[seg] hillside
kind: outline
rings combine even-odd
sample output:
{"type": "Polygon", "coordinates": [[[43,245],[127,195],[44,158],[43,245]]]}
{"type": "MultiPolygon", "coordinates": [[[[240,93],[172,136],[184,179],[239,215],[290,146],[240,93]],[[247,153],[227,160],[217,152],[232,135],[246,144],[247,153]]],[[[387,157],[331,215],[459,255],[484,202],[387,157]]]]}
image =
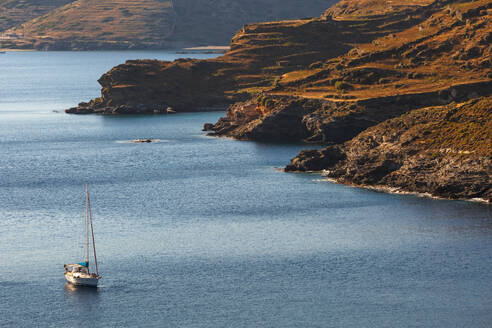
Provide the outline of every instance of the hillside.
{"type": "Polygon", "coordinates": [[[303,151],[287,166],[286,171],[323,171],[323,175],[338,182],[402,192],[416,192],[444,198],[459,199],[482,199],[490,202],[492,198],[492,96],[449,105],[418,109],[381,123],[364,131],[353,139],[343,144],[330,146],[320,151],[303,151]]]}
{"type": "Polygon", "coordinates": [[[19,25],[37,17],[44,15],[53,10],[64,5],[74,1],[75,0],[0,0],[0,32],[19,25]]]}
{"type": "Polygon", "coordinates": [[[355,1],[351,0],[341,0],[334,6],[325,11],[324,17],[330,16],[334,19],[339,20],[367,20],[376,18],[377,16],[386,15],[386,16],[393,15],[398,15],[407,11],[408,10],[413,10],[417,6],[426,6],[432,4],[434,0],[413,0],[409,1],[403,0],[359,0],[355,1]]]}
{"type": "Polygon", "coordinates": [[[83,104],[77,111],[116,112],[151,112],[169,107],[184,111],[194,111],[209,107],[223,106],[239,100],[243,100],[261,91],[265,92],[280,87],[279,82],[291,73],[314,65],[320,65],[329,58],[334,59],[347,53],[352,48],[354,43],[363,44],[384,36],[388,33],[396,33],[426,19],[430,13],[419,11],[421,7],[415,6],[411,20],[407,19],[408,13],[355,23],[349,20],[338,21],[321,18],[249,24],[243,27],[232,39],[230,51],[219,58],[199,61],[190,59],[184,59],[173,62],[147,61],[129,61],[112,69],[99,80],[102,86],[102,96],[89,104],[83,104]],[[383,31],[378,27],[388,22],[393,23],[383,31]]]}
{"type": "MultiPolygon", "coordinates": [[[[174,62],[144,61],[129,61],[112,69],[101,77],[102,97],[66,111],[70,113],[132,114],[139,113],[167,113],[169,106],[175,111],[194,111],[229,106],[225,116],[216,123],[204,125],[211,135],[266,141],[304,141],[330,145],[327,149],[329,160],[319,161],[317,152],[304,152],[290,164],[287,170],[320,171],[338,165],[338,174],[348,165],[354,170],[364,171],[365,160],[371,160],[360,146],[360,157],[349,162],[341,160],[352,150],[350,141],[363,140],[365,132],[392,136],[391,125],[384,124],[400,117],[405,126],[416,126],[412,131],[419,131],[427,111],[435,111],[437,124],[433,135],[440,138],[454,128],[466,133],[474,116],[460,115],[461,125],[447,125],[445,110],[454,113],[452,108],[474,111],[477,105],[484,114],[470,132],[473,136],[482,130],[490,140],[487,128],[491,123],[489,98],[492,92],[491,38],[492,0],[393,1],[392,9],[380,7],[381,0],[359,1],[360,11],[349,1],[343,1],[328,10],[319,18],[246,25],[233,39],[230,51],[220,58],[206,60],[178,60],[174,62]],[[473,100],[484,98],[478,105],[473,100]]],[[[445,181],[439,178],[443,171],[438,167],[445,161],[429,161],[426,167],[435,175],[429,175],[428,184],[411,184],[418,176],[418,166],[408,169],[398,185],[382,178],[353,179],[347,175],[336,175],[337,180],[345,183],[400,186],[402,190],[428,192],[442,197],[461,198],[489,197],[491,173],[485,160],[487,143],[474,144],[474,139],[452,138],[441,149],[449,149],[447,160],[456,161],[455,154],[468,163],[463,174],[466,179],[457,179],[453,188],[438,189],[445,181]],[[481,187],[456,186],[469,180],[481,187]],[[480,160],[476,161],[475,154],[481,154],[480,160]]],[[[427,159],[430,150],[417,142],[408,154],[427,159]]],[[[391,152],[402,151],[399,164],[411,159],[401,144],[395,143],[391,152]]],[[[441,150],[432,149],[431,154],[441,150]]]]}
{"type": "Polygon", "coordinates": [[[332,99],[363,99],[373,97],[373,88],[377,87],[379,96],[391,96],[397,94],[427,92],[440,89],[449,85],[491,80],[490,59],[492,55],[490,46],[492,29],[490,23],[490,13],[491,1],[481,1],[453,2],[457,4],[443,7],[421,22],[398,33],[390,33],[369,43],[356,45],[350,52],[334,60],[321,63],[319,68],[296,72],[285,76],[279,81],[282,91],[302,90],[308,96],[332,99]]]}
{"type": "Polygon", "coordinates": [[[0,48],[29,48],[49,50],[136,49],[152,49],[175,48],[187,46],[214,45],[224,45],[229,43],[233,35],[242,25],[252,22],[317,16],[335,0],[310,0],[306,1],[292,0],[259,0],[255,1],[239,0],[134,0],[123,1],[119,0],[77,0],[75,1],[65,1],[67,5],[56,9],[43,16],[37,17],[5,32],[14,36],[13,40],[0,42],[0,48]]]}

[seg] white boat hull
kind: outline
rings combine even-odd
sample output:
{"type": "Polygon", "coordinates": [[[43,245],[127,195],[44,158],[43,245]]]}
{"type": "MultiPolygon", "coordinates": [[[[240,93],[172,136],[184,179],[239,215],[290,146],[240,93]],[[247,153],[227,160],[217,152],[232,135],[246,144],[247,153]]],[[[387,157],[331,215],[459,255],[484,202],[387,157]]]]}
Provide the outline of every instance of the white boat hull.
{"type": "Polygon", "coordinates": [[[80,286],[97,287],[99,279],[100,278],[80,277],[74,277],[73,275],[67,274],[66,273],[65,277],[68,282],[76,286],[80,286]]]}

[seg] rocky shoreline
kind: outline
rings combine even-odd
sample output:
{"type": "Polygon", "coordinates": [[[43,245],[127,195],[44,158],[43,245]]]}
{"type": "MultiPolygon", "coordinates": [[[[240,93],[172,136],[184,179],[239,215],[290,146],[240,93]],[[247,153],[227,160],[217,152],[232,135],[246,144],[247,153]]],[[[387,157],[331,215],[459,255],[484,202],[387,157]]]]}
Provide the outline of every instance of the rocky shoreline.
{"type": "Polygon", "coordinates": [[[490,204],[492,201],[482,198],[452,198],[439,196],[424,192],[414,191],[410,191],[399,188],[391,187],[384,185],[361,185],[341,182],[335,179],[329,177],[325,175],[325,171],[318,172],[312,171],[314,172],[299,172],[301,173],[320,174],[322,178],[318,181],[325,181],[329,183],[342,184],[346,186],[356,188],[360,188],[377,192],[398,195],[409,195],[417,197],[434,199],[439,200],[456,200],[472,202],[486,204],[490,204]]]}
{"type": "Polygon", "coordinates": [[[357,102],[336,102],[324,100],[309,100],[292,97],[263,97],[229,106],[225,116],[215,124],[205,124],[204,131],[209,131],[209,136],[227,136],[242,140],[271,141],[300,141],[332,144],[322,150],[308,150],[302,152],[285,168],[285,172],[322,172],[324,176],[340,183],[395,192],[427,194],[433,197],[452,199],[482,199],[486,202],[492,201],[492,132],[490,127],[492,120],[492,102],[490,94],[492,82],[455,86],[445,90],[417,95],[406,95],[399,106],[394,98],[370,99],[357,102]],[[438,147],[434,139],[440,140],[460,128],[469,136],[459,135],[438,147]],[[469,145],[478,142],[474,137],[482,141],[475,151],[469,145]],[[458,148],[453,143],[461,137],[463,146],[458,148]],[[454,130],[442,129],[452,121],[454,130]],[[470,122],[475,122],[475,131],[470,126],[470,122]],[[431,127],[440,132],[432,132],[431,127]],[[479,114],[473,115],[476,110],[479,114]]]}
{"type": "Polygon", "coordinates": [[[323,172],[324,176],[341,183],[365,187],[388,188],[394,191],[429,194],[435,197],[450,199],[482,199],[487,202],[492,202],[492,126],[492,97],[488,96],[459,104],[455,103],[417,110],[379,124],[366,130],[355,138],[342,144],[331,145],[321,150],[310,150],[301,152],[284,170],[288,172],[323,172]]]}
{"type": "Polygon", "coordinates": [[[168,115],[175,114],[179,112],[195,112],[218,111],[224,111],[228,106],[204,107],[179,108],[179,110],[169,106],[164,105],[150,106],[142,103],[138,103],[133,105],[101,106],[95,105],[92,103],[81,102],[77,107],[73,107],[64,111],[68,114],[77,114],[82,115],[89,114],[112,115],[168,115]]]}
{"type": "Polygon", "coordinates": [[[352,101],[337,101],[287,96],[262,95],[244,102],[235,103],[228,108],[224,117],[214,124],[208,123],[204,125],[204,131],[209,131],[210,136],[227,136],[242,140],[271,141],[302,141],[310,143],[341,143],[349,140],[368,128],[382,122],[419,108],[447,104],[453,102],[461,102],[492,94],[492,81],[488,81],[456,85],[435,91],[386,97],[381,97],[352,101]]]}

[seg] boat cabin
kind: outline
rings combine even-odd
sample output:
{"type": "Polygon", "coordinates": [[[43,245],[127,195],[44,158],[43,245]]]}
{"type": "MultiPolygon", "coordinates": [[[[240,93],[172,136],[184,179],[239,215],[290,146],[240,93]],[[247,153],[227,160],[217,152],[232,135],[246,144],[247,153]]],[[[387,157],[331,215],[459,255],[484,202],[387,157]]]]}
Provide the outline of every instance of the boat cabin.
{"type": "Polygon", "coordinates": [[[66,274],[68,272],[73,274],[74,273],[82,273],[89,274],[88,266],[79,264],[78,263],[76,264],[65,264],[64,266],[66,274]]]}

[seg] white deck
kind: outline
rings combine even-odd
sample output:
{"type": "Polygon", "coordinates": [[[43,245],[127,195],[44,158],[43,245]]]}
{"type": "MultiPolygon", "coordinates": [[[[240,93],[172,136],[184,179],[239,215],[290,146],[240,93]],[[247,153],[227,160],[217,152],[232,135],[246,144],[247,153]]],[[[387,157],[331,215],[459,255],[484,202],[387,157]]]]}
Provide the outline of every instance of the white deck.
{"type": "Polygon", "coordinates": [[[73,273],[67,272],[65,275],[66,280],[74,285],[79,286],[84,286],[97,287],[100,277],[95,277],[85,274],[77,273],[73,273]]]}

